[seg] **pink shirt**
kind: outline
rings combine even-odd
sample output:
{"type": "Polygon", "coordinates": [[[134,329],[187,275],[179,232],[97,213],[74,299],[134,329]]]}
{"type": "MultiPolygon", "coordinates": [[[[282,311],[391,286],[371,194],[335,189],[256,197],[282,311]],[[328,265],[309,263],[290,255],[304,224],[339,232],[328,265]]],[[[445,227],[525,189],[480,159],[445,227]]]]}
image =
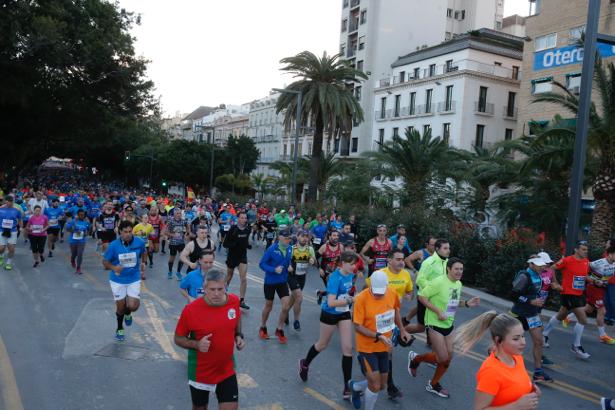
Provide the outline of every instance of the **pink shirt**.
{"type": "Polygon", "coordinates": [[[29,218],[27,226],[31,228],[30,235],[37,236],[47,236],[47,232],[43,228],[48,225],[48,217],[42,214],[38,216],[33,215],[29,218]]]}

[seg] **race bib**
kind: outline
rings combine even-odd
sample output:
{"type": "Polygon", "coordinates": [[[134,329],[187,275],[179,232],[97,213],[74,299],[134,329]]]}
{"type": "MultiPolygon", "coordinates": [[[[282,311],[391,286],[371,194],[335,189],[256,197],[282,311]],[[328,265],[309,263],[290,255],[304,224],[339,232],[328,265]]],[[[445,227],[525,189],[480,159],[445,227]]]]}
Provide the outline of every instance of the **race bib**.
{"type": "Polygon", "coordinates": [[[459,304],[459,300],[457,299],[452,299],[454,300],[449,300],[446,311],[446,316],[450,318],[450,317],[454,317],[457,310],[459,304]]]}
{"type": "Polygon", "coordinates": [[[395,327],[394,319],[395,315],[395,310],[389,310],[389,311],[376,315],[376,331],[379,333],[386,333],[392,331],[395,327]]]}
{"type": "Polygon", "coordinates": [[[586,277],[584,276],[573,276],[573,281],[572,285],[573,289],[578,290],[585,290],[586,281],[586,277]]]}
{"type": "Polygon", "coordinates": [[[203,288],[197,288],[196,291],[197,294],[204,294],[204,292],[203,288]]]}
{"type": "Polygon", "coordinates": [[[105,219],[104,224],[104,228],[107,230],[111,230],[115,228],[115,219],[110,219],[112,220],[105,219]]]}
{"type": "Polygon", "coordinates": [[[227,224],[223,225],[223,231],[227,232],[228,231],[230,230],[231,226],[230,224],[227,224]]]}
{"type": "Polygon", "coordinates": [[[380,269],[386,267],[387,263],[387,258],[377,257],[375,258],[374,269],[380,269]]]}
{"type": "Polygon", "coordinates": [[[539,298],[543,300],[544,302],[548,297],[550,292],[542,290],[540,292],[539,298]]]}
{"type": "Polygon", "coordinates": [[[35,234],[39,234],[43,232],[43,225],[33,225],[31,226],[32,230],[32,233],[35,234]]]}
{"type": "Polygon", "coordinates": [[[538,315],[534,316],[526,318],[529,328],[532,329],[537,328],[542,326],[542,322],[540,317],[541,316],[538,315]]]}
{"type": "Polygon", "coordinates": [[[84,238],[84,232],[82,231],[77,231],[72,234],[72,238],[75,240],[80,240],[84,238]]]}
{"type": "Polygon", "coordinates": [[[49,220],[49,224],[50,226],[54,226],[58,225],[58,219],[51,219],[49,220]]]}
{"type": "Polygon", "coordinates": [[[321,238],[317,237],[314,237],[312,242],[316,245],[320,245],[321,243],[321,238]]]}
{"type": "Polygon", "coordinates": [[[309,264],[306,262],[297,262],[296,265],[295,270],[295,274],[298,275],[305,275],[307,271],[309,264]]]}
{"type": "Polygon", "coordinates": [[[11,219],[2,219],[2,228],[5,229],[12,229],[14,221],[11,219]]]}
{"type": "Polygon", "coordinates": [[[269,239],[273,239],[274,237],[274,233],[272,232],[267,232],[266,234],[266,238],[269,239]]]}
{"type": "Polygon", "coordinates": [[[118,257],[120,265],[124,268],[132,268],[136,266],[137,262],[137,256],[136,252],[129,252],[127,253],[123,253],[118,255],[118,257]]]}
{"type": "MultiPolygon", "coordinates": [[[[337,312],[343,313],[345,312],[349,312],[350,310],[350,306],[348,305],[343,305],[345,306],[336,307],[335,310],[337,312]]],[[[346,300],[349,295],[347,294],[342,294],[337,297],[337,300],[346,300]]]]}

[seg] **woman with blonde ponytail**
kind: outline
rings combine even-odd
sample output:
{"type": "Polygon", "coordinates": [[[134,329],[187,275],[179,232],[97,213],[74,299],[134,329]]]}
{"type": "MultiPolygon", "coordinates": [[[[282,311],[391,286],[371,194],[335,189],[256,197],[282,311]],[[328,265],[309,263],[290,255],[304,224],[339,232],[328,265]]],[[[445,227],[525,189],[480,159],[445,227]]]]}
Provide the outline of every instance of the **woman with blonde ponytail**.
{"type": "Polygon", "coordinates": [[[519,320],[507,314],[498,314],[494,311],[488,311],[460,327],[456,336],[455,343],[462,353],[468,352],[482,337],[488,328],[490,332],[493,344],[490,355],[486,358],[477,374],[477,385],[474,404],[474,410],[489,410],[493,409],[508,410],[530,410],[537,409],[541,392],[539,388],[531,381],[525,367],[522,354],[526,344],[523,326],[519,320]]]}

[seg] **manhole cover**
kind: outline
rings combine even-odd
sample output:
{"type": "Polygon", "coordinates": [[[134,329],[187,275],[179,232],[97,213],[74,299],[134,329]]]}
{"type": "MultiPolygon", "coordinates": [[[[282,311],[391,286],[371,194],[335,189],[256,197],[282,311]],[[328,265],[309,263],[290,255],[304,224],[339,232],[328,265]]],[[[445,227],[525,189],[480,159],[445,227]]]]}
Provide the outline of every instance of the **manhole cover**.
{"type": "Polygon", "coordinates": [[[94,354],[97,356],[111,357],[128,360],[137,360],[144,359],[148,353],[149,349],[145,347],[121,343],[113,343],[106,346],[94,354]]]}

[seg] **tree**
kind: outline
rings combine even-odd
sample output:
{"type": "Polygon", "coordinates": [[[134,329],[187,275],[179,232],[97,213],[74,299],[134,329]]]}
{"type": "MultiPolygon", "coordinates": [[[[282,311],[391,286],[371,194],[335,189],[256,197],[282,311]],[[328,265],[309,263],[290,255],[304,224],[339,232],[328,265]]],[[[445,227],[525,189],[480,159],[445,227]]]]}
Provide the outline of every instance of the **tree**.
{"type": "Polygon", "coordinates": [[[376,163],[365,158],[360,158],[359,160],[344,164],[339,175],[331,178],[328,189],[329,195],[334,196],[339,200],[348,204],[372,204],[375,196],[378,194],[378,189],[371,184],[373,178],[381,174],[380,168],[376,163]]]}
{"type": "MultiPolygon", "coordinates": [[[[285,196],[290,197],[292,190],[292,183],[293,163],[285,161],[275,161],[269,165],[270,168],[278,172],[280,176],[272,178],[275,186],[286,188],[285,196]]],[[[303,185],[307,179],[306,177],[309,173],[310,164],[308,159],[304,157],[298,157],[297,178],[297,185],[303,185]]],[[[281,191],[278,188],[277,191],[281,191]]]]}
{"type": "Polygon", "coordinates": [[[253,140],[245,135],[241,135],[237,137],[229,134],[226,150],[228,158],[231,162],[232,171],[235,175],[248,174],[255,169],[258,160],[260,156],[260,152],[257,148],[253,140]]]}
{"type": "Polygon", "coordinates": [[[340,175],[345,164],[336,157],[334,152],[327,152],[320,162],[320,183],[318,189],[319,193],[319,197],[322,201],[326,199],[327,186],[332,177],[340,175]]]}
{"type": "MultiPolygon", "coordinates": [[[[366,74],[354,68],[348,63],[339,59],[340,55],[329,56],[325,51],[320,58],[307,50],[294,56],[285,58],[280,61],[285,66],[280,69],[298,79],[290,84],[287,89],[301,92],[303,99],[301,117],[301,126],[310,123],[314,128],[313,146],[310,161],[310,179],[307,197],[307,201],[315,201],[321,181],[321,164],[323,137],[325,129],[331,134],[337,134],[351,129],[353,120],[359,122],[363,120],[363,112],[359,103],[348,84],[355,81],[368,78],[366,74]]],[[[277,113],[285,111],[285,128],[290,129],[295,119],[297,96],[291,93],[282,93],[277,102],[277,113]]]]}
{"type": "MultiPolygon", "coordinates": [[[[595,249],[601,248],[615,229],[615,87],[615,66],[613,62],[603,64],[601,59],[597,57],[594,73],[594,87],[598,93],[599,109],[593,101],[590,110],[590,117],[588,133],[588,156],[595,158],[598,164],[598,169],[592,184],[592,190],[595,200],[595,206],[592,218],[591,229],[589,238],[591,246],[595,249]]],[[[553,83],[560,92],[553,92],[543,93],[534,98],[534,102],[546,102],[556,104],[578,117],[579,97],[570,92],[564,84],[554,81],[553,83]]]]}
{"type": "Polygon", "coordinates": [[[251,177],[251,181],[252,187],[256,192],[256,193],[260,194],[260,200],[262,201],[264,197],[269,191],[269,187],[271,183],[270,177],[263,175],[265,174],[253,174],[251,177]]]}

